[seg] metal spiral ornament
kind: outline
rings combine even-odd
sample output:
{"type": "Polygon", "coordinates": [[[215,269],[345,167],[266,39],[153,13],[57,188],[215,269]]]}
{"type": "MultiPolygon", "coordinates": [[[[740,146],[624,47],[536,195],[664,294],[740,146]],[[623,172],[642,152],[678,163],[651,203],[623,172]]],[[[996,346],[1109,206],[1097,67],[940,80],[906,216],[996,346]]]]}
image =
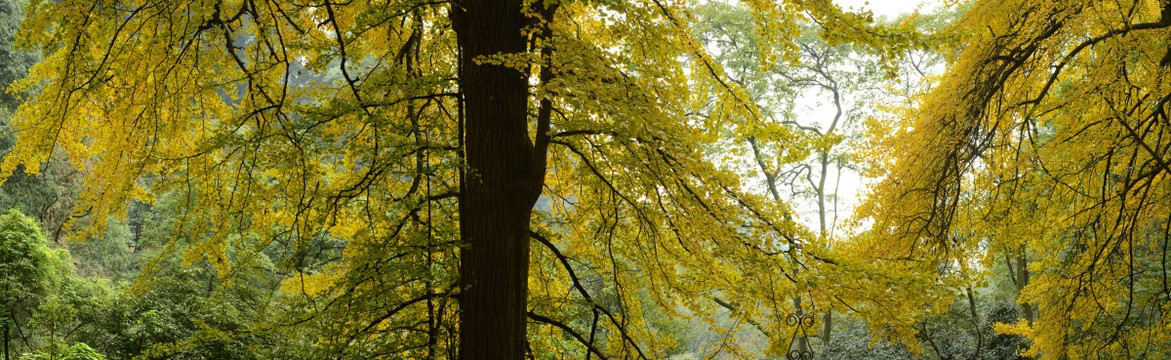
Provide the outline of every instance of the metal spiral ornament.
{"type": "Polygon", "coordinates": [[[815,325],[815,317],[811,314],[806,314],[799,312],[791,313],[786,316],[786,324],[789,326],[795,326],[790,342],[789,350],[785,357],[790,360],[811,360],[815,357],[811,345],[807,350],[795,349],[793,345],[797,342],[798,332],[803,337],[807,337],[807,330],[815,325]]]}

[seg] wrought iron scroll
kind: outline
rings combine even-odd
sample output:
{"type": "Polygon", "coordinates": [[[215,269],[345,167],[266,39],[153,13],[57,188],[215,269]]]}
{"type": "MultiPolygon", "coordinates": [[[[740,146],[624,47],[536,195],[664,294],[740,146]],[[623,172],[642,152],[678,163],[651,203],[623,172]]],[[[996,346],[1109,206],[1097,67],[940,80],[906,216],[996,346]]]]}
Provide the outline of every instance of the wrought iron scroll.
{"type": "Polygon", "coordinates": [[[794,344],[797,342],[798,332],[803,338],[807,338],[807,329],[814,327],[815,319],[812,314],[806,314],[798,312],[788,314],[786,321],[787,325],[796,327],[793,332],[786,357],[790,360],[813,360],[814,354],[810,345],[806,349],[794,348],[794,344]]]}

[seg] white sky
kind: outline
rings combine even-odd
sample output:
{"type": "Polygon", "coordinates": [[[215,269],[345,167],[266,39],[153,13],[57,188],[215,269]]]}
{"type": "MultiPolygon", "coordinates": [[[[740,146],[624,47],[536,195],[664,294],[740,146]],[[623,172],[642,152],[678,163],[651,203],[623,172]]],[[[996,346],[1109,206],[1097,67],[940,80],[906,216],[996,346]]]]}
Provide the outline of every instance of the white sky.
{"type": "MultiPolygon", "coordinates": [[[[833,201],[827,199],[827,223],[834,235],[842,235],[851,231],[843,222],[850,217],[866,191],[868,179],[864,179],[855,171],[847,170],[839,172],[832,164],[827,175],[826,188],[827,195],[837,192],[838,200],[836,206],[833,201]],[[836,225],[832,210],[837,208],[836,225]]],[[[834,0],[835,3],[849,11],[871,10],[875,16],[890,19],[913,12],[918,9],[922,12],[928,12],[939,8],[937,0],[834,0]]],[[[824,98],[827,94],[811,91],[797,99],[797,119],[799,123],[813,125],[823,129],[827,127],[834,111],[830,104],[818,98],[824,98]]],[[[817,206],[815,200],[804,198],[795,198],[791,197],[787,199],[797,212],[796,218],[807,227],[816,231],[818,224],[817,206]]]]}
{"type": "Polygon", "coordinates": [[[912,12],[918,7],[923,6],[922,11],[928,11],[938,7],[938,1],[928,0],[834,0],[835,3],[848,10],[852,8],[857,10],[866,9],[871,10],[875,16],[884,16],[888,18],[893,18],[899,15],[912,12]]]}

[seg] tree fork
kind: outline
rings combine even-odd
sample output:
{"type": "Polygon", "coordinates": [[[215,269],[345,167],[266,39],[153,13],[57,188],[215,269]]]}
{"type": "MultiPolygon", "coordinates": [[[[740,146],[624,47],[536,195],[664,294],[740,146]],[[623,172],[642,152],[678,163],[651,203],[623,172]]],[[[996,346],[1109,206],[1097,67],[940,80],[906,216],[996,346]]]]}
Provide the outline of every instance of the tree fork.
{"type": "MultiPolygon", "coordinates": [[[[460,259],[460,299],[461,310],[459,358],[464,360],[483,359],[521,360],[526,352],[527,286],[530,245],[529,240],[531,211],[543,187],[547,141],[548,118],[538,118],[538,132],[536,144],[529,139],[528,122],[529,91],[526,73],[514,68],[491,64],[478,64],[476,60],[486,56],[527,52],[527,40],[521,29],[531,21],[522,13],[523,0],[466,0],[455,3],[450,12],[459,48],[460,86],[464,111],[464,151],[467,171],[461,178],[459,217],[462,247],[460,259]]],[[[551,20],[553,8],[539,12],[551,20]]]]}

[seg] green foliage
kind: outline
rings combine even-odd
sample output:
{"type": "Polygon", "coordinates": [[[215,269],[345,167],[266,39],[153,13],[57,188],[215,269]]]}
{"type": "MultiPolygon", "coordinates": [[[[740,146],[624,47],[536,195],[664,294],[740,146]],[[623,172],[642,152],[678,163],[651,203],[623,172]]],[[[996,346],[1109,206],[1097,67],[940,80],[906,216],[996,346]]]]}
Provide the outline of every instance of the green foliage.
{"type": "Polygon", "coordinates": [[[10,328],[19,328],[21,343],[27,349],[30,345],[41,347],[54,354],[63,351],[66,335],[78,326],[78,312],[90,312],[100,305],[94,302],[103,299],[101,281],[93,282],[74,277],[72,270],[72,260],[67,250],[50,247],[34,220],[15,210],[11,210],[0,218],[0,308],[7,337],[4,341],[11,343],[16,335],[10,328]]]}
{"type": "Polygon", "coordinates": [[[4,348],[9,350],[11,344],[17,341],[17,334],[12,330],[27,324],[33,310],[40,306],[46,294],[50,293],[54,279],[54,254],[49,248],[34,221],[15,210],[10,210],[6,215],[0,215],[0,325],[4,328],[3,335],[4,348]]]}
{"type": "Polygon", "coordinates": [[[24,51],[15,46],[15,40],[19,24],[24,17],[24,8],[27,4],[27,0],[0,0],[0,118],[3,118],[5,113],[15,108],[21,102],[21,97],[7,91],[9,84],[26,76],[28,70],[38,59],[34,52],[24,51]]]}
{"type": "Polygon", "coordinates": [[[89,276],[117,279],[113,293],[103,306],[81,315],[85,324],[76,331],[75,337],[113,358],[168,359],[303,359],[311,354],[308,341],[302,342],[303,335],[292,331],[265,329],[260,325],[272,320],[270,309],[279,308],[283,300],[273,294],[275,267],[264,254],[257,254],[249,260],[236,258],[244,249],[234,248],[227,253],[240,265],[230,276],[221,278],[209,262],[201,260],[187,263],[182,255],[191,244],[178,234],[180,229],[171,225],[186,212],[181,196],[163,195],[153,207],[140,204],[138,209],[131,211],[126,222],[110,220],[106,236],[76,244],[86,259],[80,267],[91,269],[89,276]],[[116,262],[102,257],[117,256],[116,262]]]}
{"type": "Polygon", "coordinates": [[[35,307],[41,296],[47,292],[53,279],[53,254],[49,249],[43,236],[34,221],[15,210],[11,210],[6,214],[0,216],[0,309],[4,314],[35,307]]]}
{"type": "Polygon", "coordinates": [[[249,334],[236,334],[248,330],[249,318],[242,313],[248,311],[238,299],[215,290],[216,278],[214,272],[205,265],[180,268],[156,275],[158,280],[143,292],[129,291],[118,294],[108,306],[98,310],[77,336],[113,357],[154,359],[161,358],[188,359],[256,359],[263,358],[252,352],[252,347],[268,347],[263,338],[249,334]]]}
{"type": "Polygon", "coordinates": [[[70,251],[74,258],[78,259],[78,272],[89,277],[99,277],[124,281],[136,276],[135,257],[133,252],[137,246],[135,237],[127,223],[111,216],[107,221],[106,231],[103,237],[77,241],[70,245],[70,251]]]}
{"type": "Polygon", "coordinates": [[[39,351],[29,354],[22,355],[21,360],[106,360],[107,358],[84,343],[77,343],[70,346],[60,353],[47,352],[43,351],[39,351]]]}
{"type": "Polygon", "coordinates": [[[900,344],[893,344],[884,340],[879,336],[875,336],[868,326],[853,318],[842,316],[839,321],[833,340],[822,348],[817,348],[817,359],[862,359],[885,360],[902,360],[915,358],[906,347],[900,344]]]}

